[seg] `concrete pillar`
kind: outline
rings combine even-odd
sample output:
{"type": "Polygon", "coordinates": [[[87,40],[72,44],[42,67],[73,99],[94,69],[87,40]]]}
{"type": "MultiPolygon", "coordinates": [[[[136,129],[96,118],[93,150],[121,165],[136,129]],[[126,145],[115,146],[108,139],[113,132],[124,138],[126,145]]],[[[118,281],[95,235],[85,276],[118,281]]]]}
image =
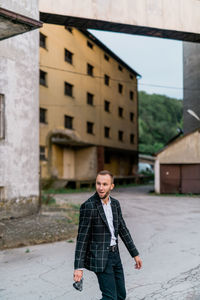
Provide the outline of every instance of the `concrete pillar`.
{"type": "Polygon", "coordinates": [[[200,121],[195,118],[195,117],[191,115],[186,111],[189,109],[193,111],[200,117],[200,45],[193,43],[188,43],[184,42],[183,45],[183,50],[184,72],[184,102],[183,109],[184,107],[183,118],[183,125],[184,133],[186,134],[195,130],[196,129],[200,128],[200,121]]]}
{"type": "Polygon", "coordinates": [[[155,178],[154,185],[155,191],[156,193],[160,193],[160,163],[158,157],[155,162],[154,170],[155,178]]]}
{"type": "MultiPolygon", "coordinates": [[[[39,32],[36,30],[1,41],[0,42],[0,94],[4,95],[5,107],[5,138],[0,139],[0,186],[3,191],[0,203],[0,218],[18,217],[30,214],[36,212],[38,208],[39,188],[39,108],[39,95],[38,91],[39,87],[38,78],[39,52],[38,48],[39,42],[39,32]]],[[[35,19],[39,20],[38,7],[38,0],[25,0],[21,1],[11,0],[6,0],[0,5],[4,8],[35,19]]]]}
{"type": "Polygon", "coordinates": [[[104,169],[104,147],[102,146],[97,146],[97,172],[98,172],[104,169]]]}

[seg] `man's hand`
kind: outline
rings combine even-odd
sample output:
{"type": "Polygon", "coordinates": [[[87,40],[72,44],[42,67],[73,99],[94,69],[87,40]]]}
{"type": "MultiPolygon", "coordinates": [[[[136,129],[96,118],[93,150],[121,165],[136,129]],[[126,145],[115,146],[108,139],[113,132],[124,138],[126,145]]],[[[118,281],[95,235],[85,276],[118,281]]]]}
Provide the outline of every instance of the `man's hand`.
{"type": "Polygon", "coordinates": [[[142,265],[142,261],[139,256],[135,256],[134,259],[136,263],[135,265],[135,269],[141,269],[142,265]]]}
{"type": "Polygon", "coordinates": [[[81,279],[83,275],[83,270],[74,270],[74,281],[78,282],[77,281],[79,282],[81,279]]]}

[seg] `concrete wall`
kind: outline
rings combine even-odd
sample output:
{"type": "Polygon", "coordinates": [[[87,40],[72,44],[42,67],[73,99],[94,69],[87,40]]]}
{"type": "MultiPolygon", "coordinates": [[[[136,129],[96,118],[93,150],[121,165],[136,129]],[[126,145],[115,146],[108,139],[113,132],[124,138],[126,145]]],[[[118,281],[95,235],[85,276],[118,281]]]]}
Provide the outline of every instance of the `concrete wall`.
{"type": "Polygon", "coordinates": [[[200,0],[157,0],[123,0],[125,1],[117,0],[85,0],[84,2],[81,0],[56,0],[58,1],[50,0],[40,0],[39,8],[41,12],[46,12],[46,13],[84,18],[131,25],[158,28],[166,30],[171,30],[195,33],[200,33],[200,25],[199,21],[200,9],[200,0]]]}
{"type": "Polygon", "coordinates": [[[183,112],[184,110],[183,118],[184,132],[185,134],[191,132],[200,127],[200,121],[196,119],[187,112],[188,109],[192,110],[200,117],[200,45],[193,43],[188,43],[184,42],[183,45],[184,79],[184,101],[183,112]]]}
{"type": "Polygon", "coordinates": [[[200,133],[198,130],[192,134],[188,134],[187,136],[181,138],[176,142],[172,144],[159,154],[157,156],[158,160],[159,158],[160,163],[168,163],[173,164],[173,163],[177,164],[186,163],[200,163],[200,133]]]}
{"type": "MultiPolygon", "coordinates": [[[[30,214],[37,210],[38,205],[39,185],[38,187],[39,177],[38,159],[39,155],[38,142],[39,138],[38,121],[38,30],[26,33],[0,42],[0,93],[5,95],[5,139],[0,141],[0,186],[5,188],[5,198],[0,203],[0,218],[13,217],[17,217],[30,214]]],[[[7,0],[1,3],[2,7],[33,18],[38,19],[38,0],[11,1],[7,0]]]]}
{"type": "Polygon", "coordinates": [[[198,130],[193,133],[187,135],[181,138],[177,141],[168,146],[167,148],[157,155],[155,165],[155,191],[160,194],[160,164],[199,164],[200,162],[200,131],[198,130]]]}
{"type": "Polygon", "coordinates": [[[76,151],[75,154],[75,177],[80,180],[83,179],[92,179],[96,178],[97,170],[97,148],[95,147],[87,147],[89,148],[84,148],[76,151]]]}

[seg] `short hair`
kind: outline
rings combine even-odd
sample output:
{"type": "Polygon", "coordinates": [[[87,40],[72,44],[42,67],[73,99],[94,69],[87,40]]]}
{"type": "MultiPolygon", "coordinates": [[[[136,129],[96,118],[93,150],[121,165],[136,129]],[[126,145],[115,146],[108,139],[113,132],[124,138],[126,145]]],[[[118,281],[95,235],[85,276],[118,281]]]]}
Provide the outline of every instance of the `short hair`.
{"type": "Polygon", "coordinates": [[[114,177],[112,173],[110,171],[106,170],[102,170],[98,172],[96,177],[99,175],[109,175],[111,178],[112,183],[114,183],[114,177]]]}

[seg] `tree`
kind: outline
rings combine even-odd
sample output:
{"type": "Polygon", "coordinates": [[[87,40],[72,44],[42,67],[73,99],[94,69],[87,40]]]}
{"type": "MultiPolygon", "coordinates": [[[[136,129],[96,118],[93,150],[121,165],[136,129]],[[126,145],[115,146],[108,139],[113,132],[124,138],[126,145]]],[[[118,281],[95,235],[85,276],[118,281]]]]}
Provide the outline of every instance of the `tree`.
{"type": "Polygon", "coordinates": [[[153,154],[163,148],[171,138],[178,134],[177,128],[182,128],[182,124],[183,106],[182,100],[179,100],[162,95],[154,94],[148,94],[142,91],[143,92],[139,92],[139,151],[143,153],[149,154],[153,154]]]}

